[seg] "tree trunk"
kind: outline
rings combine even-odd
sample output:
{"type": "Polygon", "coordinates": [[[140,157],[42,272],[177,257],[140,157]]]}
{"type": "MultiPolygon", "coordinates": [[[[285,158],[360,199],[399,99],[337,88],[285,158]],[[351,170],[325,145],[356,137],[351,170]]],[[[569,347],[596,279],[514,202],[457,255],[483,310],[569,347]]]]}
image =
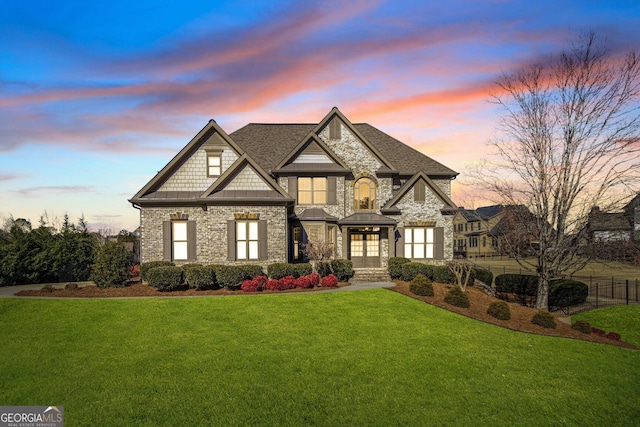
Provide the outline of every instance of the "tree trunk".
{"type": "Polygon", "coordinates": [[[536,303],[536,308],[544,310],[548,310],[548,304],[549,282],[548,272],[544,271],[539,273],[538,278],[538,285],[536,303]]]}

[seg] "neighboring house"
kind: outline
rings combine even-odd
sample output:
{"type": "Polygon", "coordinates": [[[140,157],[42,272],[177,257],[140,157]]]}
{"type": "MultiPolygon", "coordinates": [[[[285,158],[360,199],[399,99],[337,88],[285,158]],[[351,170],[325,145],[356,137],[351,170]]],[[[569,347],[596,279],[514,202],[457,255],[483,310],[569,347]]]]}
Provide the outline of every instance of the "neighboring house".
{"type": "Polygon", "coordinates": [[[454,247],[454,255],[461,257],[468,258],[493,256],[498,254],[498,236],[492,235],[491,231],[498,224],[504,213],[504,207],[501,205],[494,205],[472,209],[465,209],[461,207],[456,214],[453,221],[454,233],[453,241],[454,247]]]}
{"type": "Polygon", "coordinates": [[[604,242],[627,241],[632,240],[634,228],[634,224],[633,217],[629,217],[626,212],[603,212],[597,206],[590,211],[587,225],[588,239],[591,242],[604,242]]]}
{"type": "Polygon", "coordinates": [[[352,260],[355,268],[384,268],[389,257],[402,256],[416,260],[435,263],[452,258],[453,217],[458,210],[450,198],[450,183],[457,173],[368,124],[352,124],[337,108],[333,108],[318,124],[249,124],[228,135],[215,121],[211,121],[150,181],[129,201],[141,211],[141,261],[172,260],[178,264],[190,262],[213,264],[293,262],[303,260],[303,243],[323,242],[333,246],[335,257],[352,260]]]}

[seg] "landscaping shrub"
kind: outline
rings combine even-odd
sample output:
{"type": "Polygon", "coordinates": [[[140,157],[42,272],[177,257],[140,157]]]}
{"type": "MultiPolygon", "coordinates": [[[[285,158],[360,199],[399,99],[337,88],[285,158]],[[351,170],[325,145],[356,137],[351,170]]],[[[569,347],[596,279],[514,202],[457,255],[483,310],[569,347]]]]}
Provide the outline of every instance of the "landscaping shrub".
{"type": "Polygon", "coordinates": [[[328,276],[328,275],[332,274],[331,265],[331,263],[327,261],[328,262],[317,262],[316,265],[316,269],[318,274],[322,277],[328,276]]]}
{"type": "Polygon", "coordinates": [[[557,308],[564,308],[584,303],[588,297],[589,289],[585,283],[578,281],[567,279],[562,279],[558,280],[555,280],[550,283],[549,289],[548,304],[550,309],[557,308]]]}
{"type": "Polygon", "coordinates": [[[604,337],[606,336],[606,332],[604,330],[597,328],[592,327],[591,330],[591,332],[595,335],[599,336],[604,337]]]}
{"type": "Polygon", "coordinates": [[[613,332],[609,332],[606,336],[606,338],[612,340],[616,341],[620,341],[621,340],[621,336],[617,333],[613,332]]]}
{"type": "MultiPolygon", "coordinates": [[[[432,267],[433,273],[433,281],[444,284],[457,284],[456,278],[453,272],[446,266],[437,265],[432,267]]],[[[472,278],[470,278],[468,284],[473,286],[472,278]]],[[[464,283],[464,276],[463,281],[464,283]]]]}
{"type": "Polygon", "coordinates": [[[293,276],[287,276],[281,279],[280,280],[280,290],[284,290],[291,289],[295,288],[297,279],[293,276]]]}
{"type": "Polygon", "coordinates": [[[511,294],[515,295],[518,301],[523,305],[527,305],[527,302],[537,295],[538,277],[534,275],[506,274],[502,274],[495,277],[495,284],[497,295],[500,299],[504,299],[509,300],[511,294]]]}
{"type": "Polygon", "coordinates": [[[53,293],[55,289],[52,284],[45,284],[40,290],[41,292],[48,293],[53,293]]]}
{"type": "Polygon", "coordinates": [[[549,328],[554,329],[556,328],[556,324],[555,319],[549,312],[543,311],[538,311],[532,318],[531,323],[539,325],[545,328],[549,328]]]}
{"type": "Polygon", "coordinates": [[[184,273],[180,267],[172,266],[159,266],[151,269],[147,271],[147,275],[149,284],[161,291],[170,291],[175,289],[182,284],[184,273]]]}
{"type": "Polygon", "coordinates": [[[111,242],[103,245],[96,250],[95,255],[91,278],[97,286],[101,288],[116,287],[124,287],[128,279],[128,269],[130,261],[130,254],[121,243],[111,242]]]}
{"type": "Polygon", "coordinates": [[[311,279],[309,276],[311,275],[306,275],[300,277],[295,280],[295,287],[304,289],[314,287],[311,283],[311,279]]]}
{"type": "Polygon", "coordinates": [[[312,287],[318,286],[320,283],[320,279],[321,281],[320,275],[317,273],[310,273],[312,274],[308,275],[312,287]]]}
{"type": "Polygon", "coordinates": [[[403,277],[402,268],[403,265],[410,262],[410,259],[402,257],[391,257],[388,261],[388,271],[392,279],[400,279],[403,277]]]}
{"type": "Polygon", "coordinates": [[[266,282],[265,286],[265,290],[282,290],[281,280],[277,279],[270,279],[266,282]]]}
{"type": "Polygon", "coordinates": [[[283,263],[274,263],[267,266],[267,273],[269,278],[277,280],[287,276],[294,276],[294,271],[293,264],[283,263]]]}
{"type": "Polygon", "coordinates": [[[128,270],[129,278],[131,279],[140,277],[140,266],[139,264],[135,264],[135,265],[129,267],[128,270]]]}
{"type": "Polygon", "coordinates": [[[224,287],[231,290],[236,289],[241,285],[242,281],[247,279],[251,279],[254,277],[247,277],[244,271],[241,266],[235,266],[219,265],[214,267],[216,279],[220,287],[224,287]]]}
{"type": "Polygon", "coordinates": [[[148,281],[147,274],[148,271],[152,268],[163,266],[175,266],[174,262],[168,261],[152,261],[150,262],[142,263],[140,266],[140,276],[142,281],[148,281]]]}
{"type": "Polygon", "coordinates": [[[479,268],[474,268],[473,267],[474,277],[488,286],[491,286],[493,281],[493,273],[490,271],[485,269],[479,268]]]}
{"type": "Polygon", "coordinates": [[[193,264],[189,264],[189,267],[186,265],[182,267],[184,272],[186,281],[190,288],[194,288],[200,290],[214,289],[216,286],[216,275],[213,267],[193,264]]]}
{"type": "Polygon", "coordinates": [[[66,284],[64,289],[68,291],[71,290],[77,290],[79,287],[77,283],[70,283],[66,284]]]}
{"type": "Polygon", "coordinates": [[[493,301],[489,306],[487,312],[489,315],[500,320],[510,320],[511,316],[510,309],[508,305],[505,301],[493,301]]]}
{"type": "Polygon", "coordinates": [[[445,296],[444,301],[452,305],[457,307],[466,308],[470,307],[470,304],[468,296],[460,287],[456,285],[451,288],[445,296]]]}
{"type": "Polygon", "coordinates": [[[313,268],[311,264],[309,263],[295,263],[297,264],[292,264],[293,268],[293,273],[292,275],[297,278],[309,275],[313,272],[313,268]]]}
{"type": "Polygon", "coordinates": [[[242,282],[241,289],[244,292],[257,292],[262,291],[266,288],[266,284],[268,280],[266,276],[258,276],[249,280],[245,280],[242,282]]]}
{"type": "Polygon", "coordinates": [[[347,282],[356,273],[353,269],[353,265],[351,260],[340,259],[336,259],[331,261],[331,268],[334,276],[337,277],[338,281],[347,282]]]}
{"type": "Polygon", "coordinates": [[[331,274],[322,278],[320,283],[322,287],[336,287],[338,284],[338,279],[335,275],[331,274]]]}
{"type": "Polygon", "coordinates": [[[433,266],[420,263],[413,262],[409,262],[402,265],[402,280],[411,282],[419,273],[425,276],[431,280],[433,280],[433,266]]]}
{"type": "Polygon", "coordinates": [[[241,270],[244,275],[244,279],[252,279],[256,277],[264,275],[263,267],[259,265],[247,264],[245,265],[239,265],[235,267],[237,267],[241,270]]]}
{"type": "Polygon", "coordinates": [[[423,275],[419,273],[410,283],[409,289],[412,293],[416,295],[425,296],[434,296],[434,292],[432,283],[430,279],[423,275]]]}
{"type": "Polygon", "coordinates": [[[581,332],[585,334],[590,334],[591,332],[591,326],[589,322],[585,320],[579,320],[574,323],[573,322],[572,328],[581,332]]]}

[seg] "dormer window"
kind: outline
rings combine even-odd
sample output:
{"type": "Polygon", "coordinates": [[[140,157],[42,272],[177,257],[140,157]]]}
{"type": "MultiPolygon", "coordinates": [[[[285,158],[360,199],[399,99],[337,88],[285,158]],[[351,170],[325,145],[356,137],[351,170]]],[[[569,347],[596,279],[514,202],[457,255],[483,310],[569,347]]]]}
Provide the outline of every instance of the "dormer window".
{"type": "Polygon", "coordinates": [[[207,152],[207,177],[219,177],[221,174],[221,169],[222,167],[221,162],[222,152],[207,152]]]}
{"type": "Polygon", "coordinates": [[[375,209],[376,189],[376,184],[372,179],[364,177],[366,178],[361,178],[354,184],[354,210],[371,210],[375,209]]]}

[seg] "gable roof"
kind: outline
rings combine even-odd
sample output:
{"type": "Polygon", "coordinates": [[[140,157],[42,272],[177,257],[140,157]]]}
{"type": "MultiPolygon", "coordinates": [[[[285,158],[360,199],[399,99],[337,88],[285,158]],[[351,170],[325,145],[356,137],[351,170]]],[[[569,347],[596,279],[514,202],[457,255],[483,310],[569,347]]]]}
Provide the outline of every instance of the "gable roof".
{"type": "Polygon", "coordinates": [[[472,209],[460,209],[459,211],[467,221],[472,221],[487,220],[501,213],[504,209],[504,205],[492,205],[490,206],[480,207],[474,210],[472,209]]]}
{"type": "Polygon", "coordinates": [[[311,144],[315,143],[336,165],[345,170],[347,167],[344,163],[315,133],[311,133],[308,138],[304,138],[292,151],[276,166],[276,170],[285,167],[286,163],[291,161],[299,155],[305,148],[311,144]]]}
{"type": "Polygon", "coordinates": [[[447,205],[444,209],[450,208],[457,209],[455,203],[423,172],[421,171],[417,173],[402,186],[395,196],[390,199],[381,210],[389,210],[393,208],[395,204],[401,200],[413,186],[413,185],[420,180],[424,181],[429,188],[447,205]]]}

